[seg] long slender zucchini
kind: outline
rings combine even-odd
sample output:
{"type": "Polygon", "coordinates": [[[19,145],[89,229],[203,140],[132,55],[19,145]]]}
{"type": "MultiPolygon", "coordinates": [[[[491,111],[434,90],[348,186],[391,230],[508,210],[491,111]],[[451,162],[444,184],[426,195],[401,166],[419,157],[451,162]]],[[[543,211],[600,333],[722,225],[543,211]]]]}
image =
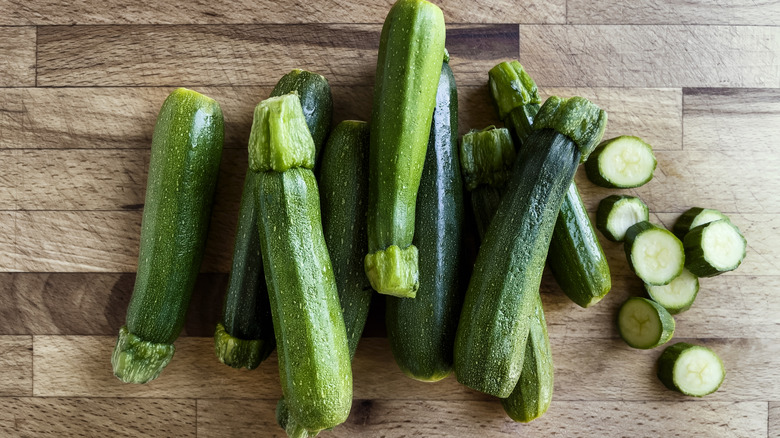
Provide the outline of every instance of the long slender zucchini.
{"type": "MultiPolygon", "coordinates": [[[[215,331],[215,352],[220,361],[232,367],[254,369],[274,350],[275,344],[268,293],[263,274],[259,236],[257,232],[258,209],[254,198],[259,174],[248,170],[245,180],[241,201],[230,276],[224,302],[222,318],[215,331]]],[[[320,150],[325,141],[332,119],[332,100],[330,87],[326,79],[320,75],[303,70],[295,69],[281,78],[271,93],[272,98],[293,92],[297,93],[316,151],[320,150]]]]}
{"type": "Polygon", "coordinates": [[[463,196],[457,145],[458,125],[457,94],[454,76],[447,62],[442,65],[426,158],[417,199],[414,243],[419,250],[420,287],[416,299],[387,296],[386,323],[388,339],[396,362],[406,375],[418,380],[437,381],[451,373],[454,338],[463,291],[459,286],[461,275],[463,220],[463,196]]]}
{"type": "Polygon", "coordinates": [[[114,373],[120,380],[130,383],[143,383],[156,378],[170,361],[175,351],[173,343],[181,331],[202,258],[223,145],[224,129],[222,113],[218,102],[193,91],[181,88],[171,93],[161,107],[154,132],[142,225],[138,268],[133,294],[127,310],[127,325],[122,327],[111,359],[114,373]]]}
{"type": "MultiPolygon", "coordinates": [[[[600,301],[611,290],[611,277],[607,260],[578,191],[576,185],[573,181],[563,201],[554,229],[547,260],[554,277],[564,293],[575,303],[586,308],[600,301]]],[[[489,86],[493,100],[498,108],[500,117],[510,126],[517,144],[521,147],[532,131],[532,125],[538,111],[539,98],[536,85],[532,79],[517,61],[499,63],[489,72],[489,86]]]]}
{"type": "Polygon", "coordinates": [[[398,0],[390,10],[385,20],[380,39],[371,125],[369,165],[368,254],[365,259],[365,271],[374,289],[383,294],[413,298],[419,286],[418,251],[413,244],[416,199],[424,162],[442,61],[444,56],[445,28],[443,13],[437,6],[424,0],[398,0]]]}
{"type": "Polygon", "coordinates": [[[534,132],[526,141],[517,161],[505,195],[481,245],[466,296],[455,341],[455,369],[458,381],[472,388],[504,399],[511,394],[520,376],[530,322],[556,217],[580,160],[588,155],[602,136],[606,123],[606,113],[587,100],[579,97],[568,99],[550,97],[540,109],[534,121],[534,132]]]}
{"type": "Polygon", "coordinates": [[[249,148],[250,169],[261,173],[256,196],[260,217],[258,225],[266,283],[268,287],[278,353],[281,384],[287,407],[291,416],[310,433],[333,427],[345,421],[350,410],[352,394],[352,376],[345,327],[339,302],[336,283],[321,224],[319,193],[313,172],[315,149],[296,93],[264,100],[256,107],[249,148]]]}

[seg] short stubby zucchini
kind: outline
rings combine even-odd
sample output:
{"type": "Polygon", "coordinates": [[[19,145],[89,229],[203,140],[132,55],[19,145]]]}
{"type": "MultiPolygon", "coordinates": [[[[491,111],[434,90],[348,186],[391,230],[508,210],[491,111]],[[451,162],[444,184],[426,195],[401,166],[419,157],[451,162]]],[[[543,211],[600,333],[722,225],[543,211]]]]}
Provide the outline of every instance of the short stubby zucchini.
{"type": "Polygon", "coordinates": [[[370,130],[368,230],[368,254],[365,259],[365,271],[374,289],[380,293],[413,299],[419,286],[418,249],[413,245],[416,199],[424,162],[442,62],[445,55],[445,25],[442,11],[435,5],[424,0],[398,0],[389,11],[381,32],[376,72],[376,81],[370,130]]]}
{"type": "Polygon", "coordinates": [[[682,242],[671,232],[647,221],[643,221],[633,225],[626,230],[624,246],[625,251],[630,267],[645,283],[656,286],[660,286],[668,284],[675,278],[681,274],[685,263],[685,255],[682,242]]]}
{"type": "Polygon", "coordinates": [[[599,204],[596,216],[596,221],[597,227],[607,239],[616,242],[622,242],[625,237],[626,230],[633,225],[639,222],[645,221],[649,221],[649,210],[646,204],[638,197],[623,195],[611,195],[601,200],[599,204]]]}
{"type": "Polygon", "coordinates": [[[738,228],[729,219],[719,219],[696,227],[687,233],[684,238],[685,258],[685,267],[698,277],[712,277],[735,269],[740,266],[746,254],[746,240],[738,228]]]}
{"type": "Polygon", "coordinates": [[[197,92],[181,88],[170,93],[161,107],[154,131],[142,224],[138,265],[135,286],[128,308],[126,326],[122,327],[111,358],[114,374],[121,380],[128,383],[142,383],[157,378],[174,354],[173,342],[180,334],[202,259],[223,145],[224,127],[222,111],[217,102],[197,92]]]}
{"type": "Polygon", "coordinates": [[[646,291],[651,299],[661,305],[672,314],[677,314],[688,310],[692,305],[699,291],[699,283],[698,278],[685,268],[682,273],[668,284],[661,286],[656,286],[645,284],[646,291]]]}
{"type": "Polygon", "coordinates": [[[629,136],[621,136],[603,142],[595,150],[585,166],[588,179],[593,183],[601,187],[628,188],[639,187],[651,180],[657,163],[651,146],[637,137],[629,136]]]}
{"type": "Polygon", "coordinates": [[[629,346],[639,349],[651,349],[668,342],[673,336],[675,328],[675,321],[673,317],[666,309],[656,302],[640,297],[632,297],[625,301],[618,312],[618,327],[620,335],[629,346]]]}
{"type": "Polygon", "coordinates": [[[683,240],[686,234],[692,229],[696,227],[716,220],[725,219],[729,219],[726,215],[717,210],[698,207],[693,207],[686,211],[678,218],[673,227],[673,231],[680,240],[683,240]]]}
{"type": "Polygon", "coordinates": [[[706,347],[680,342],[666,348],[658,360],[658,367],[657,376],[666,387],[689,396],[700,397],[713,393],[720,387],[725,377],[726,372],[722,361],[715,352],[706,347]]]}
{"type": "Polygon", "coordinates": [[[463,192],[457,143],[458,127],[457,92],[452,70],[446,61],[442,66],[425,163],[418,193],[414,243],[419,251],[419,265],[420,287],[415,299],[388,296],[386,303],[386,323],[388,340],[396,362],[405,374],[415,379],[425,381],[437,381],[450,374],[452,367],[453,345],[464,288],[462,286],[464,217],[463,192]]]}

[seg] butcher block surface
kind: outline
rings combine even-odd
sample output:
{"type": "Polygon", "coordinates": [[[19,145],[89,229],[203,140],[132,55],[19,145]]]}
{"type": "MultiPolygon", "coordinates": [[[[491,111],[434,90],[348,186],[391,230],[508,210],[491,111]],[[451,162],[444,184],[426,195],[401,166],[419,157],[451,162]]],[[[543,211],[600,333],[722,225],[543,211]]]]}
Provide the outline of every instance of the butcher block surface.
{"type": "MultiPolygon", "coordinates": [[[[295,67],[322,73],[334,88],[335,120],[369,119],[379,34],[391,2],[238,0],[229,2],[175,1],[131,4],[122,0],[30,1],[0,0],[0,437],[283,437],[273,417],[280,391],[275,354],[255,371],[238,371],[217,362],[212,337],[227,281],[253,107],[268,95],[278,78],[295,67]],[[159,379],[145,385],[124,385],[111,374],[110,355],[133,288],[151,140],[156,114],[166,95],[182,85],[220,101],[226,121],[225,145],[206,254],[182,338],[176,342],[176,354],[159,379]]],[[[547,415],[527,425],[511,422],[496,399],[460,386],[452,376],[433,384],[405,378],[394,362],[384,332],[382,300],[378,298],[353,364],[355,398],[349,420],[324,437],[657,437],[780,437],[780,54],[780,1],[635,0],[622,3],[602,0],[438,0],[447,21],[447,47],[458,86],[461,133],[498,122],[487,91],[487,70],[502,60],[519,59],[539,85],[542,97],[582,95],[609,111],[607,136],[638,135],[652,145],[659,163],[652,181],[637,189],[618,190],[595,187],[580,168],[576,180],[591,215],[601,199],[615,192],[640,196],[649,206],[652,221],[670,228],[679,214],[694,205],[721,210],[743,231],[748,243],[746,259],[737,271],[701,280],[701,290],[691,310],[677,316],[675,339],[709,346],[721,356],[728,372],[720,391],[699,400],[668,391],[656,378],[655,361],[663,349],[632,350],[619,337],[613,320],[626,297],[644,294],[642,283],[628,268],[622,245],[601,239],[612,270],[613,290],[596,306],[582,310],[566,298],[548,272],[543,276],[542,293],[555,362],[555,393],[547,415]]]]}

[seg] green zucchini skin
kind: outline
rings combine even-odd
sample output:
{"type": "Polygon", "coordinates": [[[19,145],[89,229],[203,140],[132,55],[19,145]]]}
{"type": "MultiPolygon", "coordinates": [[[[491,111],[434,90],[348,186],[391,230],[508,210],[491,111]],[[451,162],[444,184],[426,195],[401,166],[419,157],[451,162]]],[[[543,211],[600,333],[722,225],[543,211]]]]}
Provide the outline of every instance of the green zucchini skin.
{"type": "Polygon", "coordinates": [[[221,108],[216,101],[193,91],[181,88],[172,92],[164,102],[158,115],[153,138],[141,235],[138,268],[133,294],[128,307],[126,332],[134,337],[123,340],[121,335],[111,359],[115,375],[125,382],[142,383],[156,378],[173,355],[173,342],[179,335],[184,323],[186,313],[202,259],[220,162],[224,136],[224,124],[221,108]],[[138,346],[138,342],[170,346],[170,354],[165,358],[143,356],[144,346],[138,346]]]}
{"type": "Polygon", "coordinates": [[[532,312],[541,280],[541,276],[557,216],[580,160],[581,153],[574,141],[552,129],[536,130],[528,139],[526,147],[522,149],[503,199],[481,245],[466,295],[456,336],[454,363],[458,381],[474,389],[502,398],[508,397],[512,392],[520,376],[532,312]]]}
{"type": "Polygon", "coordinates": [[[416,251],[413,247],[414,225],[417,192],[423,168],[444,51],[445,29],[443,13],[437,6],[424,0],[398,0],[389,11],[382,29],[379,47],[371,124],[369,164],[368,253],[366,260],[366,272],[375,290],[381,293],[413,298],[419,285],[416,251]],[[388,266],[400,257],[399,269],[388,266]],[[394,246],[397,250],[388,252],[386,261],[384,251],[394,246]]]}
{"type": "Polygon", "coordinates": [[[272,91],[270,97],[275,97],[294,92],[298,94],[305,119],[315,145],[315,152],[318,161],[321,155],[321,151],[330,130],[332,122],[333,105],[331,89],[327,79],[320,75],[306,70],[294,69],[279,80],[272,91]]]}
{"type": "Polygon", "coordinates": [[[676,221],[672,230],[675,235],[682,241],[687,233],[693,228],[715,220],[724,219],[729,219],[726,215],[717,210],[698,207],[692,207],[684,212],[676,221]]]}
{"type": "Polygon", "coordinates": [[[573,182],[567,191],[556,222],[547,259],[550,268],[554,277],[566,296],[579,306],[586,308],[599,302],[611,290],[611,279],[609,266],[604,253],[576,186],[573,182]]]}
{"type": "Polygon", "coordinates": [[[336,283],[321,224],[319,193],[313,171],[300,167],[294,167],[282,172],[269,171],[261,173],[256,196],[261,219],[258,223],[265,277],[268,288],[278,352],[280,378],[285,400],[291,416],[308,431],[317,431],[333,427],[345,421],[349,413],[352,399],[352,373],[344,323],[339,302],[336,283]]]}
{"type": "Polygon", "coordinates": [[[453,344],[463,292],[459,284],[463,256],[464,210],[457,137],[458,127],[457,92],[453,72],[445,62],[442,66],[425,163],[418,193],[414,243],[419,251],[420,288],[415,299],[388,296],[386,302],[386,323],[388,339],[396,362],[405,374],[415,379],[425,381],[437,381],[449,375],[452,369],[453,344]]]}

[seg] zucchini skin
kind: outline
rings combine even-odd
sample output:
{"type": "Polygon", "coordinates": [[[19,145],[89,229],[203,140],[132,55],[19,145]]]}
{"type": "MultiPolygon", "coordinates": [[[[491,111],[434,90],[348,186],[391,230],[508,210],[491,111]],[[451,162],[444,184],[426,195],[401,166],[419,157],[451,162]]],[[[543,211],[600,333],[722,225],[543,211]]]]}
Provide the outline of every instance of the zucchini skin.
{"type": "Polygon", "coordinates": [[[453,74],[448,64],[444,62],[441,72],[423,173],[418,194],[414,243],[419,251],[420,288],[415,299],[388,296],[386,302],[386,323],[388,339],[396,362],[405,374],[415,379],[425,381],[437,381],[449,375],[452,369],[453,344],[463,292],[460,283],[463,256],[464,210],[457,137],[458,129],[457,91],[453,74]]]}
{"type": "Polygon", "coordinates": [[[552,129],[536,130],[528,139],[526,147],[522,149],[503,199],[480,248],[466,295],[455,340],[455,370],[459,382],[474,389],[502,398],[509,397],[520,376],[533,307],[538,294],[542,273],[557,215],[580,160],[581,153],[574,141],[552,129]]]}
{"type": "Polygon", "coordinates": [[[685,267],[694,275],[701,278],[716,276],[736,269],[740,266],[746,255],[746,240],[739,229],[727,218],[725,218],[703,224],[693,228],[686,234],[683,241],[683,245],[685,253],[685,267]],[[743,244],[742,253],[739,261],[733,266],[728,269],[724,270],[719,269],[711,264],[707,259],[702,245],[703,241],[704,233],[708,227],[717,223],[728,223],[730,227],[736,231],[743,244]]]}
{"type": "MultiPolygon", "coordinates": [[[[153,138],[140,242],[139,260],[134,291],[127,310],[127,331],[142,342],[169,345],[173,355],[172,344],[181,331],[203,255],[224,138],[224,124],[221,108],[216,101],[193,91],[181,88],[172,92],[164,102],[158,115],[153,138]]],[[[159,369],[153,365],[136,375],[132,361],[145,362],[143,355],[129,357],[139,352],[120,340],[112,358],[115,374],[124,381],[140,383],[156,378],[167,363],[159,363],[159,369]]]]}
{"type": "MultiPolygon", "coordinates": [[[[368,231],[368,252],[366,270],[374,288],[380,293],[409,297],[414,297],[419,284],[416,251],[412,246],[417,193],[423,168],[444,51],[445,29],[443,13],[438,7],[424,0],[398,0],[390,10],[383,25],[378,56],[372,116],[370,128],[368,231]],[[383,268],[392,260],[383,261],[382,252],[393,246],[402,251],[412,251],[401,255],[401,270],[383,268]],[[391,277],[402,279],[399,285],[391,286],[379,274],[386,269],[391,277]],[[378,267],[368,262],[372,256],[376,256],[378,267]]],[[[387,254],[392,259],[398,254],[387,254]]]]}
{"type": "Polygon", "coordinates": [[[599,302],[611,289],[611,279],[609,265],[576,186],[573,182],[567,191],[556,222],[550,245],[547,261],[554,277],[566,296],[579,306],[586,308],[599,302]]]}
{"type": "Polygon", "coordinates": [[[261,173],[256,196],[261,219],[258,223],[266,283],[268,287],[277,345],[280,376],[284,397],[291,416],[308,431],[317,431],[333,427],[345,421],[349,413],[352,399],[352,375],[344,323],[339,303],[335,279],[321,225],[319,194],[315,177],[311,170],[299,167],[294,167],[282,172],[269,171],[261,173]]]}

